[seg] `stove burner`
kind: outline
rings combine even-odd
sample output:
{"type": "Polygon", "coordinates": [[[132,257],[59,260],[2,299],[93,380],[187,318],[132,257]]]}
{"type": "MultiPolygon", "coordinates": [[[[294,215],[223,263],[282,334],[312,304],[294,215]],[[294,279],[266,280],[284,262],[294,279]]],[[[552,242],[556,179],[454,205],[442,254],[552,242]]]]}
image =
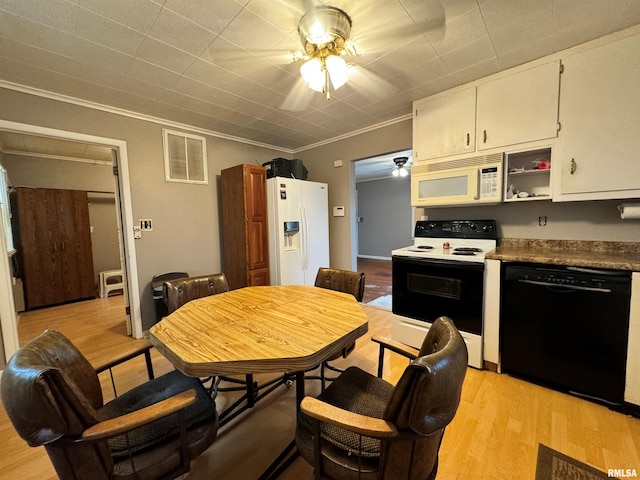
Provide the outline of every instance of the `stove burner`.
{"type": "Polygon", "coordinates": [[[416,247],[416,248],[426,250],[430,250],[434,248],[433,246],[427,245],[421,245],[416,247]]]}
{"type": "MultiPolygon", "coordinates": [[[[459,254],[466,254],[463,252],[470,252],[471,255],[472,254],[477,253],[481,253],[483,250],[479,248],[473,247],[458,247],[454,249],[454,253],[458,252],[462,252],[459,254]]],[[[469,254],[469,253],[465,253],[468,254],[469,254]]]]}
{"type": "Polygon", "coordinates": [[[459,250],[457,249],[452,252],[452,255],[469,256],[475,256],[476,254],[476,252],[475,251],[463,250],[459,250]]]}

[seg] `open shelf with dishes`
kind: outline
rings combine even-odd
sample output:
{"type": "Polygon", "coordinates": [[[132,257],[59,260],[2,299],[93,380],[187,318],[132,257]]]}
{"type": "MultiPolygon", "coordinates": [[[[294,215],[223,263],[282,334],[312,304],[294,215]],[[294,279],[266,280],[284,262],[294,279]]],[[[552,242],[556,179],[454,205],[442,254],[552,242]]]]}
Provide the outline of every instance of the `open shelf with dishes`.
{"type": "Polygon", "coordinates": [[[551,158],[552,150],[550,146],[533,150],[506,153],[505,162],[504,202],[511,202],[539,200],[551,200],[551,158]]]}

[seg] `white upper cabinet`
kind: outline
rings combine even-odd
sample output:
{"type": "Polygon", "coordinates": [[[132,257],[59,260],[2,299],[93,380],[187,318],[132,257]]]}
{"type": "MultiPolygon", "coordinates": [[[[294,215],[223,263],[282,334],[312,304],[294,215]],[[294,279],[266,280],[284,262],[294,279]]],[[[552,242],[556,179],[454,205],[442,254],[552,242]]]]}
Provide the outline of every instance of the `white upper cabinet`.
{"type": "Polygon", "coordinates": [[[476,87],[439,96],[425,98],[414,103],[413,142],[414,161],[428,160],[475,151],[475,121],[476,87]]]}
{"type": "Polygon", "coordinates": [[[483,150],[540,140],[554,138],[558,133],[558,113],[560,70],[560,61],[558,60],[478,85],[477,90],[477,128],[476,141],[478,150],[483,150]]]}
{"type": "Polygon", "coordinates": [[[563,59],[564,68],[560,109],[562,152],[554,163],[560,171],[559,184],[554,187],[554,200],[578,200],[640,197],[640,57],[640,35],[635,35],[563,59]]]}
{"type": "Polygon", "coordinates": [[[414,102],[413,141],[414,161],[420,163],[444,157],[494,149],[554,138],[558,135],[558,116],[560,61],[557,60],[474,86],[425,98],[414,102]]]}

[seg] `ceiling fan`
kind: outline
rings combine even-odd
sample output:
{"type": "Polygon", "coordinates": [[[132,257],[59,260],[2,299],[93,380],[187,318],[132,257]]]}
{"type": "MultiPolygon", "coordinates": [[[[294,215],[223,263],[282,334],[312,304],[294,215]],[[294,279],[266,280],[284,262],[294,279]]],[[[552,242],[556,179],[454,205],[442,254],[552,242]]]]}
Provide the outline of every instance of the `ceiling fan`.
{"type": "Polygon", "coordinates": [[[330,100],[330,87],[337,89],[347,82],[349,66],[341,56],[345,53],[356,54],[353,46],[349,44],[352,24],[351,18],[342,10],[336,7],[328,6],[317,6],[305,13],[299,22],[298,30],[307,59],[300,68],[300,73],[311,89],[326,94],[326,98],[330,100]]]}
{"type": "Polygon", "coordinates": [[[406,177],[409,173],[407,168],[405,165],[409,158],[405,156],[401,157],[397,157],[393,159],[394,164],[395,162],[395,167],[392,171],[392,175],[395,177],[406,177]]]}
{"type": "MultiPolygon", "coordinates": [[[[430,31],[439,31],[443,36],[445,27],[445,19],[444,10],[438,0],[422,0],[418,2],[397,0],[409,17],[413,19],[410,25],[404,24],[398,27],[389,27],[382,21],[370,28],[361,28],[356,37],[352,37],[352,17],[344,10],[336,6],[322,4],[310,6],[300,18],[297,29],[302,45],[302,51],[294,52],[291,59],[293,63],[301,63],[300,70],[301,79],[284,101],[282,108],[288,110],[302,110],[308,102],[308,91],[306,87],[324,94],[327,100],[331,99],[331,93],[349,82],[363,94],[378,98],[391,95],[396,89],[393,84],[353,61],[346,61],[350,57],[362,57],[363,53],[371,53],[372,49],[392,49],[430,31]],[[409,9],[405,4],[414,4],[409,9]]],[[[366,2],[370,10],[365,11],[361,4],[353,5],[357,16],[359,8],[366,19],[375,15],[375,2],[366,2]]],[[[346,3],[339,0],[335,3],[346,3]]]]}

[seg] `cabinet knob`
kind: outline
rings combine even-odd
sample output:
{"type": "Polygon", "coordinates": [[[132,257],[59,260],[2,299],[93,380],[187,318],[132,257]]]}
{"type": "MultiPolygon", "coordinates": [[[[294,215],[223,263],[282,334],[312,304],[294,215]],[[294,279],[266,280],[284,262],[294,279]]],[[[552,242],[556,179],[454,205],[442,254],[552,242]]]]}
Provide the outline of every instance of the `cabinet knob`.
{"type": "Polygon", "coordinates": [[[577,168],[577,164],[574,158],[572,158],[570,162],[570,174],[574,174],[576,172],[577,168]]]}
{"type": "Polygon", "coordinates": [[[470,135],[468,132],[466,135],[466,145],[469,146],[470,144],[470,135]]]}
{"type": "Polygon", "coordinates": [[[483,142],[486,143],[487,141],[487,132],[485,129],[483,132],[483,142]]]}

